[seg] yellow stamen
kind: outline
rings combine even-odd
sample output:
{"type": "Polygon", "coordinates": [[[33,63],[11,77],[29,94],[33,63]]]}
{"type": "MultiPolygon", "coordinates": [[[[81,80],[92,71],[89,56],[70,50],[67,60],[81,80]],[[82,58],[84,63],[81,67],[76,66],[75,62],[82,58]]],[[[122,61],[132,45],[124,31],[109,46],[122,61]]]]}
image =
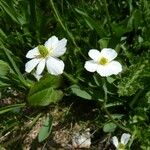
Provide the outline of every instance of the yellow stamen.
{"type": "Polygon", "coordinates": [[[49,53],[48,49],[44,46],[43,45],[39,45],[38,48],[41,55],[41,56],[45,58],[49,53]]]}
{"type": "Polygon", "coordinates": [[[125,150],[125,145],[121,143],[119,143],[118,148],[118,150],[125,150]]]}
{"type": "Polygon", "coordinates": [[[101,57],[98,62],[100,63],[98,64],[105,65],[108,63],[108,59],[104,57],[101,57]]]}

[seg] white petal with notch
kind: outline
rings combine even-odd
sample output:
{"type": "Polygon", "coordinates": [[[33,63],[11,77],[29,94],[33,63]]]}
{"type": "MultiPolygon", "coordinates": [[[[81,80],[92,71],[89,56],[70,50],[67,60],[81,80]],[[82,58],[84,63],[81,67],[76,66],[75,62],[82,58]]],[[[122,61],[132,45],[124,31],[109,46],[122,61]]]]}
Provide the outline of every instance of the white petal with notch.
{"type": "Polygon", "coordinates": [[[53,75],[59,75],[63,73],[64,67],[64,62],[63,61],[56,58],[50,57],[49,57],[46,62],[47,69],[49,73],[51,73],[53,75]]]}

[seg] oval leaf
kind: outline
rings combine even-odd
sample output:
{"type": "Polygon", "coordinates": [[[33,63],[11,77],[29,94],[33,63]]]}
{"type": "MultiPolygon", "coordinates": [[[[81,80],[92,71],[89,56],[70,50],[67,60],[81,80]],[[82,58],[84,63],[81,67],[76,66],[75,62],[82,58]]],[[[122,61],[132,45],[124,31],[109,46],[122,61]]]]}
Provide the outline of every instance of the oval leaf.
{"type": "Polygon", "coordinates": [[[30,94],[33,94],[41,90],[46,89],[51,87],[55,89],[56,88],[60,87],[62,82],[62,78],[59,76],[55,77],[57,76],[53,76],[48,74],[42,78],[41,79],[38,83],[37,81],[30,90],[30,94]]]}
{"type": "Polygon", "coordinates": [[[61,79],[60,77],[50,76],[52,75],[47,75],[46,77],[42,79],[38,82],[35,83],[30,90],[28,96],[28,101],[30,105],[35,106],[46,106],[50,104],[51,103],[55,103],[62,99],[63,95],[63,92],[60,90],[56,90],[56,88],[58,88],[61,84],[61,79]]]}
{"type": "Polygon", "coordinates": [[[82,98],[90,100],[92,99],[92,97],[89,93],[84,90],[80,89],[81,88],[77,85],[73,85],[72,87],[71,85],[71,89],[73,93],[82,98]]]}
{"type": "Polygon", "coordinates": [[[63,92],[60,90],[55,90],[52,88],[48,88],[46,89],[40,90],[33,94],[30,94],[29,92],[28,100],[29,104],[33,106],[46,106],[50,104],[51,103],[55,103],[62,99],[63,95],[63,92]]]}
{"type": "Polygon", "coordinates": [[[117,126],[115,125],[117,124],[115,124],[111,122],[112,123],[108,123],[104,125],[103,130],[105,132],[114,132],[117,126]]]}
{"type": "Polygon", "coordinates": [[[45,120],[39,132],[38,137],[38,141],[41,142],[45,140],[50,134],[52,129],[52,121],[53,121],[52,117],[48,116],[45,120]]]}

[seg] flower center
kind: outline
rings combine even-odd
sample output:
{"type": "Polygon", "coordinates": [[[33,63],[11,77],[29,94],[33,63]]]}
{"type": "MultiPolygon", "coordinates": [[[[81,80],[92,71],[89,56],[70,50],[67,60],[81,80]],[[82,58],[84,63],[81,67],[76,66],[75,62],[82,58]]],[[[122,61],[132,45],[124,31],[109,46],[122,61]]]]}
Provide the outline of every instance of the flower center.
{"type": "Polygon", "coordinates": [[[102,65],[106,65],[108,63],[108,59],[104,57],[101,57],[98,61],[98,63],[102,65]]]}
{"type": "Polygon", "coordinates": [[[121,143],[119,143],[118,148],[118,150],[125,150],[125,145],[121,143]]]}
{"type": "Polygon", "coordinates": [[[39,53],[40,51],[41,56],[45,58],[49,53],[48,49],[44,46],[43,45],[39,45],[38,47],[39,53]]]}

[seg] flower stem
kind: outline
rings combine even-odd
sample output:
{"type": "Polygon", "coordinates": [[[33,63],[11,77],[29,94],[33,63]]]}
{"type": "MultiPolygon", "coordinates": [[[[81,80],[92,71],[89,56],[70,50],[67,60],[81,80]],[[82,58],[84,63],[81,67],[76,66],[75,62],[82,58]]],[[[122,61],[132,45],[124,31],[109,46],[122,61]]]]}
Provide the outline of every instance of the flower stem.
{"type": "Polygon", "coordinates": [[[78,83],[77,82],[77,80],[75,79],[69,74],[65,72],[62,74],[70,81],[74,84],[78,83]]]}
{"type": "Polygon", "coordinates": [[[107,89],[105,79],[103,81],[103,86],[105,97],[104,98],[103,109],[106,113],[110,120],[120,128],[125,131],[131,133],[131,131],[127,128],[123,126],[123,125],[119,123],[115,120],[113,118],[107,109],[106,105],[107,101],[107,89]]]}

